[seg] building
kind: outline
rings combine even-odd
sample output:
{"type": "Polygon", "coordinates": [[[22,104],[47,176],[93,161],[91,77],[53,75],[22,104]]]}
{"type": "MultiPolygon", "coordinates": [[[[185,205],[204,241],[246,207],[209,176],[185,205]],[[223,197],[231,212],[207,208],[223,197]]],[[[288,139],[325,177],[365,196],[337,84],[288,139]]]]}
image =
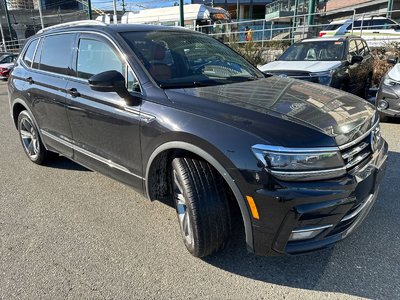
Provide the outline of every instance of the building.
{"type": "Polygon", "coordinates": [[[191,4],[204,4],[210,6],[219,7],[223,8],[229,12],[233,20],[251,20],[264,19],[265,15],[265,6],[274,0],[192,0],[191,4]]]}
{"type": "Polygon", "coordinates": [[[28,9],[34,9],[34,1],[32,0],[11,0],[7,1],[7,6],[9,10],[28,9]]]}

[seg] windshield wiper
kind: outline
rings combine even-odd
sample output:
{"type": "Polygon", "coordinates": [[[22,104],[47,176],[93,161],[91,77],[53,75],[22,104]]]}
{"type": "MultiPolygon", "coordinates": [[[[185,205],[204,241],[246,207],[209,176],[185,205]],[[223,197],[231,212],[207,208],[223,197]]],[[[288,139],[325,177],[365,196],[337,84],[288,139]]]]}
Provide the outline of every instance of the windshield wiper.
{"type": "Polygon", "coordinates": [[[229,80],[236,82],[248,81],[252,81],[260,79],[259,77],[253,76],[249,77],[251,76],[231,76],[224,79],[229,80]]]}
{"type": "Polygon", "coordinates": [[[201,87],[209,86],[219,84],[215,82],[205,82],[193,81],[191,82],[182,82],[164,83],[160,83],[159,86],[164,89],[179,88],[201,87]]]}

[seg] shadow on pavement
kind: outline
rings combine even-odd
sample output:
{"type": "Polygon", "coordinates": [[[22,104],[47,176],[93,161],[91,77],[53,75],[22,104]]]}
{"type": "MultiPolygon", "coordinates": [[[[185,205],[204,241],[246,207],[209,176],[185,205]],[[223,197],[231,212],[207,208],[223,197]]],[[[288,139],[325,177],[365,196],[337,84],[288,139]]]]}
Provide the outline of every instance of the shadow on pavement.
{"type": "Polygon", "coordinates": [[[382,182],[379,196],[370,213],[363,223],[353,235],[331,248],[310,254],[300,256],[284,257],[259,257],[246,252],[244,241],[244,230],[240,225],[236,226],[230,245],[221,253],[202,259],[206,262],[214,266],[235,274],[257,280],[274,284],[304,289],[328,292],[333,292],[376,299],[399,299],[400,291],[400,238],[399,234],[400,222],[400,174],[399,170],[400,162],[400,153],[390,152],[388,166],[385,177],[382,182]]]}
{"type": "Polygon", "coordinates": [[[53,158],[44,166],[48,167],[60,169],[70,170],[77,171],[81,171],[92,172],[92,171],[77,163],[63,156],[58,156],[53,158]]]}

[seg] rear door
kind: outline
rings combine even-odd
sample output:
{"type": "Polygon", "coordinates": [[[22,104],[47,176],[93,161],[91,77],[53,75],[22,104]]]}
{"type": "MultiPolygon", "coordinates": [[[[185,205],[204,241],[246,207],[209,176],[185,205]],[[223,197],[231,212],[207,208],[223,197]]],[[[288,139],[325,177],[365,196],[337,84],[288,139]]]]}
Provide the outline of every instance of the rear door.
{"type": "Polygon", "coordinates": [[[75,36],[72,32],[67,34],[56,34],[43,37],[34,41],[37,45],[33,55],[33,60],[25,56],[33,54],[27,51],[23,60],[24,68],[24,74],[20,74],[21,78],[25,83],[25,92],[31,103],[32,111],[41,131],[42,138],[47,146],[61,153],[66,156],[71,157],[73,152],[71,145],[72,136],[66,111],[66,88],[71,69],[73,44],[75,36]]]}
{"type": "Polygon", "coordinates": [[[140,99],[141,95],[137,79],[114,43],[107,38],[99,34],[78,34],[74,64],[74,76],[67,84],[68,100],[68,113],[74,141],[74,156],[76,160],[93,169],[109,175],[137,188],[142,188],[142,162],[141,158],[139,129],[140,121],[140,106],[128,107],[124,99],[114,92],[100,92],[92,90],[87,81],[92,75],[111,70],[120,71],[126,79],[128,89],[140,99]]]}

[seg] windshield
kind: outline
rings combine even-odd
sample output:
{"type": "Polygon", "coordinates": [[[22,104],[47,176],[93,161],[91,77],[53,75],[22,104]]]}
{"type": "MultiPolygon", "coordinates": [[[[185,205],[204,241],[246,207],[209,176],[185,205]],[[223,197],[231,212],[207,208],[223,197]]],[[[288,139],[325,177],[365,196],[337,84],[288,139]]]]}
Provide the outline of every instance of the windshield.
{"type": "Polygon", "coordinates": [[[285,51],[278,60],[289,61],[335,61],[342,60],[344,55],[345,49],[345,43],[342,41],[315,41],[311,42],[303,42],[294,44],[285,51]]]}
{"type": "Polygon", "coordinates": [[[129,32],[121,33],[121,35],[130,46],[157,83],[163,88],[173,88],[215,85],[238,82],[263,78],[264,76],[260,71],[231,49],[213,38],[206,35],[191,32],[173,31],[169,30],[167,31],[137,32],[129,32]]]}

